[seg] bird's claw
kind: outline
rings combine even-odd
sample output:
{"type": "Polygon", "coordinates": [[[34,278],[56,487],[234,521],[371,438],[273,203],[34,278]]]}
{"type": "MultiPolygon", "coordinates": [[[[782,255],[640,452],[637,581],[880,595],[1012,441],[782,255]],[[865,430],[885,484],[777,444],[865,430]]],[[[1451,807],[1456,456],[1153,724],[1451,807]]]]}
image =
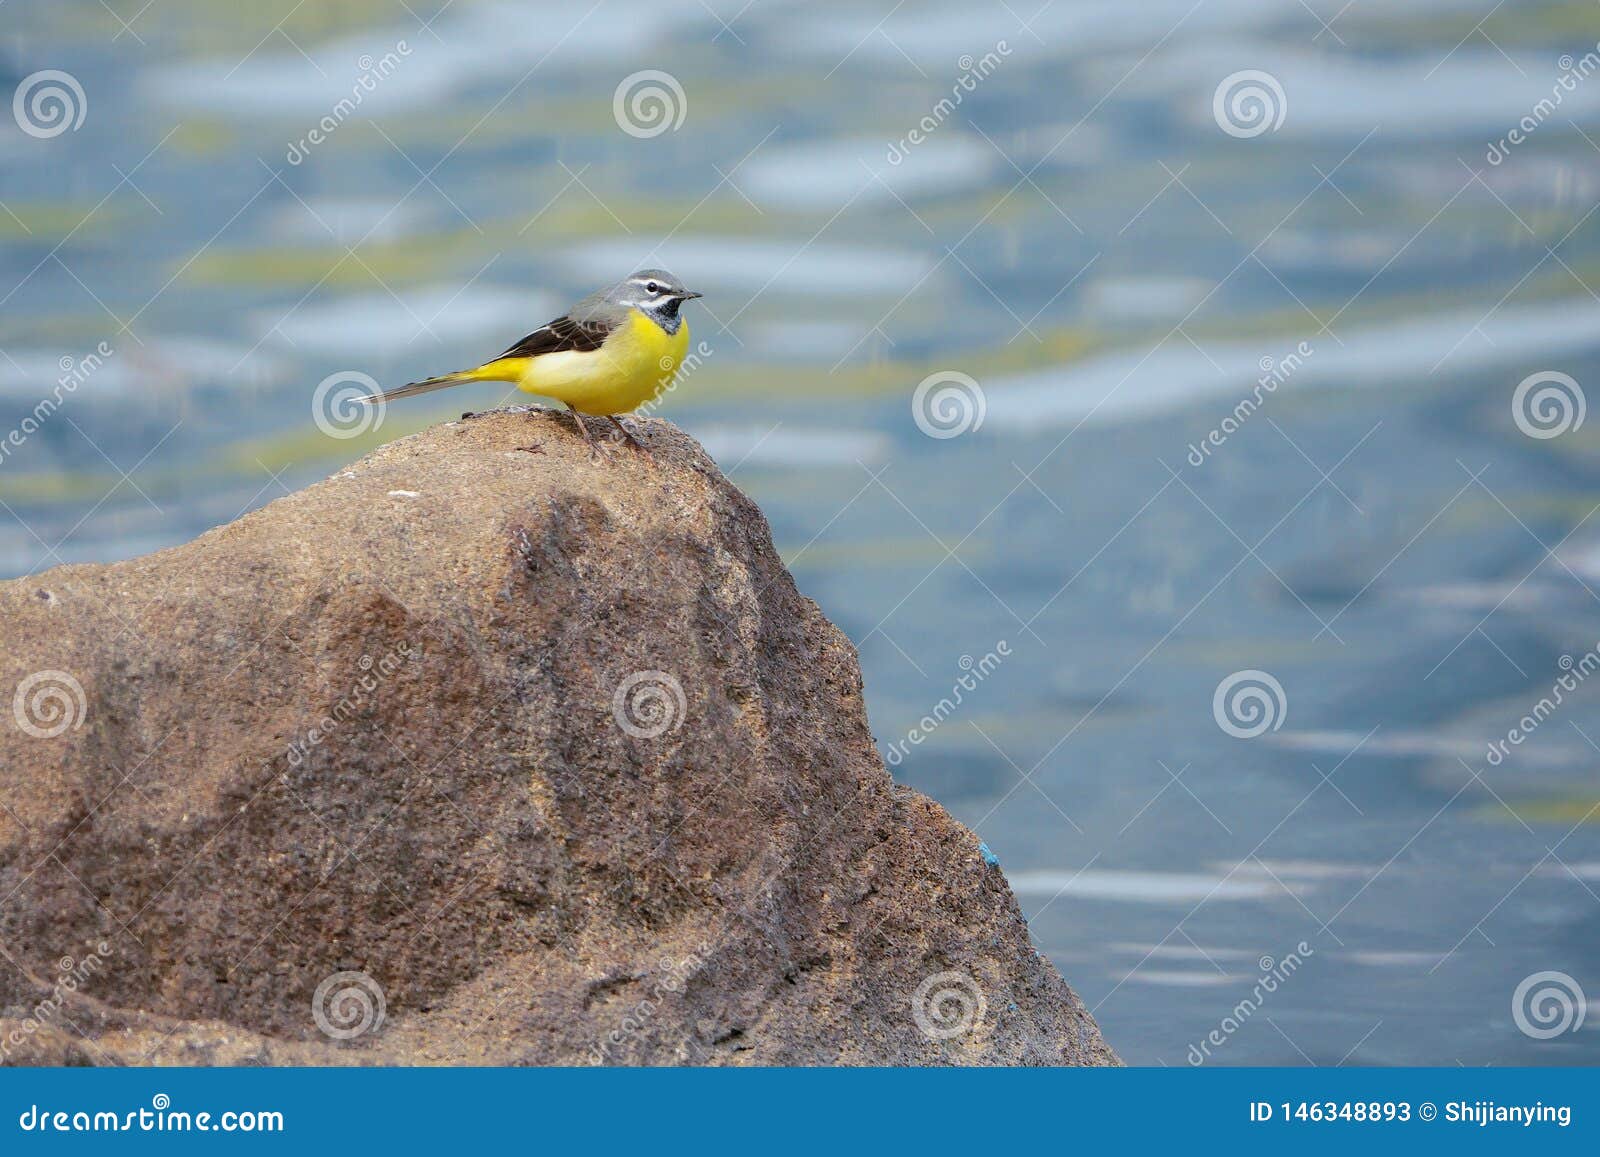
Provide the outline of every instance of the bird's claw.
{"type": "Polygon", "coordinates": [[[642,452],[647,452],[646,448],[629,425],[626,419],[610,415],[609,420],[612,424],[619,438],[625,440],[642,452]]]}

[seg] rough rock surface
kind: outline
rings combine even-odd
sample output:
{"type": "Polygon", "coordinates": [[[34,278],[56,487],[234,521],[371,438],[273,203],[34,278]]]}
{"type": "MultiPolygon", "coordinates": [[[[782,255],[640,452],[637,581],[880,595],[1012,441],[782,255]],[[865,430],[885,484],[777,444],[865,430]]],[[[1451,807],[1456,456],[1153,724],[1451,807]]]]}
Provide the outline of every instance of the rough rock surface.
{"type": "Polygon", "coordinates": [[[689,438],[661,420],[642,424],[650,456],[615,442],[593,463],[565,416],[499,411],[434,428],[386,446],[331,478],[177,548],[115,565],[71,565],[0,586],[0,1060],[23,1064],[676,1063],[1118,1063],[1080,1001],[1035,947],[1000,871],[985,864],[975,837],[922,795],[891,783],[872,744],[853,647],[793,585],[761,516],[689,438]]]}

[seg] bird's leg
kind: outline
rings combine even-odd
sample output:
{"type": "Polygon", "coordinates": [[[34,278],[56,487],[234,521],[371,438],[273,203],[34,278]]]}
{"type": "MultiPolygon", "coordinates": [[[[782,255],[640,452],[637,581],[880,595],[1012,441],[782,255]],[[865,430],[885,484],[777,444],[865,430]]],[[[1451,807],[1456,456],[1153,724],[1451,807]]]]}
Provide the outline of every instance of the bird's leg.
{"type": "Polygon", "coordinates": [[[614,415],[608,415],[608,419],[626,440],[639,450],[647,452],[646,448],[622,419],[614,415]]]}
{"type": "Polygon", "coordinates": [[[591,461],[599,461],[601,457],[600,449],[587,427],[581,414],[569,404],[568,410],[589,447],[591,461]]]}

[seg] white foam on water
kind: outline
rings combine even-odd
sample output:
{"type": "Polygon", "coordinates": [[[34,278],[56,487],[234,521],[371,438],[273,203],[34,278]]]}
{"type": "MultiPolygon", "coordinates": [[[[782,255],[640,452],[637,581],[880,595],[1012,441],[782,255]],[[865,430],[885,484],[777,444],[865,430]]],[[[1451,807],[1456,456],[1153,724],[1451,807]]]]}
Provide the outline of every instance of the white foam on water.
{"type": "Polygon", "coordinates": [[[1436,733],[1387,731],[1368,737],[1365,732],[1350,730],[1285,730],[1262,738],[1273,745],[1296,750],[1339,756],[1438,757],[1458,757],[1471,760],[1483,757],[1484,745],[1476,740],[1436,733]]]}
{"type": "Polygon", "coordinates": [[[865,334],[862,323],[818,320],[783,320],[754,323],[739,330],[745,345],[740,352],[743,356],[773,361],[802,362],[831,365],[839,359],[842,351],[854,350],[853,358],[865,360],[873,352],[876,344],[865,334]]]}
{"type": "Polygon", "coordinates": [[[1145,958],[1158,958],[1192,960],[1234,960],[1257,959],[1260,954],[1241,949],[1206,947],[1184,944],[1155,944],[1124,942],[1113,942],[1109,946],[1112,950],[1145,958]]]}
{"type": "Polygon", "coordinates": [[[736,179],[740,188],[761,207],[836,212],[841,206],[917,200],[935,195],[983,188],[1005,160],[992,146],[951,126],[898,153],[899,163],[889,161],[890,140],[875,138],[835,138],[761,150],[741,167],[736,179]]]}
{"type": "Polygon", "coordinates": [[[1600,538],[1580,530],[1576,536],[1557,551],[1559,560],[1582,577],[1591,580],[1600,580],[1600,538]]]}
{"type": "MultiPolygon", "coordinates": [[[[71,376],[73,367],[79,364],[86,351],[70,351],[63,349],[15,349],[5,358],[0,358],[0,395],[22,399],[52,396],[62,378],[71,376]]],[[[139,376],[126,361],[120,362],[113,356],[83,380],[72,392],[84,391],[91,380],[95,383],[95,389],[102,393],[124,392],[139,380],[139,376]]]]}
{"type": "MultiPolygon", "coordinates": [[[[76,389],[63,388],[63,397],[78,394],[103,397],[147,390],[177,392],[196,382],[219,382],[242,387],[265,386],[285,379],[289,370],[282,360],[250,349],[248,345],[189,335],[146,336],[143,346],[128,342],[102,359],[97,367],[83,368],[76,389]]],[[[96,349],[81,350],[51,349],[16,349],[0,361],[0,395],[24,399],[53,397],[62,378],[69,378],[96,349]]]]}
{"type": "MultiPolygon", "coordinates": [[[[1308,20],[1302,0],[1208,0],[1200,5],[1191,0],[1138,0],[1138,19],[1131,19],[1125,0],[1077,0],[1012,11],[1010,19],[987,6],[950,0],[946,2],[896,8],[886,15],[863,5],[831,11],[828,19],[784,24],[784,44],[836,62],[843,57],[911,72],[910,60],[931,72],[935,82],[947,74],[951,84],[961,73],[961,54],[981,56],[1003,38],[1012,52],[1000,69],[1042,59],[1097,57],[1119,50],[1147,50],[1165,29],[1182,34],[1169,38],[1181,42],[1238,29],[1255,28],[1285,19],[1308,20]]],[[[1407,0],[1407,14],[1474,8],[1473,0],[1407,0]]],[[[1245,66],[1237,61],[1221,75],[1245,66]]]]}
{"type": "MultiPolygon", "coordinates": [[[[1488,755],[1487,741],[1426,732],[1394,732],[1377,735],[1363,741],[1364,733],[1355,731],[1309,731],[1293,732],[1288,730],[1263,738],[1263,742],[1296,750],[1321,753],[1341,760],[1347,757],[1429,758],[1446,760],[1452,772],[1464,761],[1471,767],[1479,767],[1488,755]]],[[[1518,748],[1510,760],[1523,769],[1568,767],[1585,762],[1588,750],[1579,744],[1562,746],[1549,739],[1542,739],[1518,748]]]]}
{"type": "MultiPolygon", "coordinates": [[[[1241,69],[1240,61],[1277,79],[1283,91],[1284,116],[1272,134],[1289,137],[1363,136],[1376,127],[1384,141],[1482,134],[1485,143],[1501,138],[1542,101],[1550,101],[1560,72],[1554,54],[1504,53],[1490,46],[1470,45],[1400,55],[1312,52],[1267,41],[1193,39],[1164,54],[1159,68],[1140,69],[1129,79],[1126,93],[1169,95],[1188,121],[1201,127],[1214,124],[1213,96],[1219,80],[1241,69]]],[[[1570,131],[1567,120],[1590,121],[1600,114],[1600,87],[1581,81],[1564,93],[1557,114],[1535,132],[1553,135],[1570,131]]],[[[1483,151],[1468,158],[1482,168],[1483,151]]],[[[1471,178],[1464,168],[1458,186],[1471,178]]]]}
{"type": "Polygon", "coordinates": [[[1296,893],[1301,889],[1288,888],[1272,880],[1229,878],[1196,874],[1123,870],[1087,870],[1080,872],[1041,870],[1006,874],[1013,893],[1019,896],[1052,898],[1058,896],[1082,899],[1123,901],[1162,904],[1273,899],[1296,893]]]}
{"type": "Polygon", "coordinates": [[[843,467],[882,460],[888,449],[888,439],[876,432],[862,429],[777,427],[753,425],[716,425],[696,430],[697,436],[709,455],[726,470],[753,465],[801,467],[843,467]]]}
{"type": "Polygon", "coordinates": [[[1441,952],[1431,953],[1408,951],[1350,951],[1337,953],[1339,957],[1357,964],[1373,967],[1400,967],[1415,968],[1436,965],[1445,954],[1441,952]]]}
{"type": "Polygon", "coordinates": [[[1137,967],[1125,976],[1112,970],[1108,974],[1128,981],[1170,987],[1214,987],[1231,984],[1243,979],[1240,975],[1197,970],[1152,969],[1137,967]]]}
{"type": "Polygon", "coordinates": [[[668,35],[710,23],[712,15],[698,6],[666,5],[646,0],[608,0],[603,12],[588,4],[523,0],[513,3],[458,5],[425,29],[403,22],[307,46],[304,54],[272,37],[244,60],[228,55],[188,62],[163,61],[145,82],[159,98],[175,106],[279,120],[305,119],[304,132],[350,97],[360,78],[389,53],[395,57],[391,71],[372,80],[372,91],[362,91],[360,104],[340,120],[442,106],[451,95],[480,84],[493,88],[528,77],[531,71],[556,73],[600,65],[629,65],[668,35]],[[397,49],[402,41],[410,51],[403,56],[397,49]]]}
{"type": "Polygon", "coordinates": [[[1292,882],[1308,882],[1342,878],[1368,878],[1375,875],[1379,869],[1375,866],[1317,861],[1251,859],[1235,865],[1211,865],[1223,871],[1232,870],[1236,876],[1274,878],[1292,882]]]}
{"type": "MultiPolygon", "coordinates": [[[[1442,610],[1480,612],[1502,609],[1533,611],[1548,607],[1550,599],[1562,592],[1553,584],[1536,580],[1526,580],[1520,583],[1511,581],[1435,583],[1396,592],[1393,597],[1413,601],[1429,608],[1442,610]]],[[[1558,551],[1558,556],[1572,566],[1574,561],[1558,551]]]]}
{"type": "Polygon", "coordinates": [[[422,287],[393,295],[382,290],[303,304],[286,317],[272,310],[258,311],[253,318],[262,336],[270,334],[301,352],[362,354],[387,357],[409,346],[424,350],[431,342],[483,341],[485,359],[551,319],[564,308],[553,295],[479,283],[465,288],[444,284],[422,287]]]}
{"type": "MultiPolygon", "coordinates": [[[[1399,253],[1413,257],[1424,257],[1428,238],[1403,229],[1363,230],[1354,227],[1325,232],[1306,231],[1287,228],[1276,231],[1263,241],[1260,250],[1262,262],[1282,277],[1292,273],[1370,276],[1379,272],[1399,253]]],[[[1459,250],[1459,239],[1447,238],[1447,242],[1459,250]]]]}
{"type": "Polygon", "coordinates": [[[1563,864],[1543,864],[1534,870],[1537,875],[1565,880],[1576,883],[1582,881],[1600,881],[1600,862],[1588,861],[1580,861],[1563,864]]]}
{"type": "Polygon", "coordinates": [[[392,200],[357,198],[313,197],[285,202],[271,220],[268,227],[273,236],[315,243],[338,243],[353,245],[363,241],[379,243],[396,241],[416,236],[431,215],[413,202],[396,203],[392,200]]]}
{"type": "MultiPolygon", "coordinates": [[[[1227,413],[1233,402],[1250,395],[1262,373],[1262,359],[1280,360],[1295,350],[1299,338],[1198,340],[1197,346],[1175,334],[1156,348],[1118,350],[1062,366],[984,379],[988,411],[983,429],[999,432],[1033,432],[1045,425],[1112,424],[1195,405],[1210,397],[1228,398],[1227,413]]],[[[1600,346],[1600,307],[1591,301],[1566,300],[1501,308],[1486,318],[1481,310],[1461,311],[1338,331],[1344,345],[1308,329],[1307,339],[1313,351],[1278,389],[1286,391],[1310,388],[1425,385],[1429,377],[1505,366],[1520,368],[1508,381],[1508,391],[1524,376],[1530,359],[1549,369],[1558,358],[1600,346]]]]}
{"type": "Polygon", "coordinates": [[[1106,278],[1093,282],[1085,292],[1085,302],[1090,315],[1099,320],[1124,323],[1172,322],[1181,318],[1201,302],[1213,285],[1200,278],[1147,276],[1106,278]]]}
{"type": "Polygon", "coordinates": [[[706,293],[706,307],[719,316],[730,315],[741,302],[717,295],[761,294],[764,301],[777,293],[840,298],[893,294],[896,299],[928,275],[933,263],[925,252],[880,246],[821,242],[802,237],[761,239],[708,236],[678,236],[656,245],[643,240],[607,239],[580,244],[566,251],[562,259],[579,276],[598,285],[611,283],[639,268],[652,265],[669,269],[691,288],[706,293]]]}

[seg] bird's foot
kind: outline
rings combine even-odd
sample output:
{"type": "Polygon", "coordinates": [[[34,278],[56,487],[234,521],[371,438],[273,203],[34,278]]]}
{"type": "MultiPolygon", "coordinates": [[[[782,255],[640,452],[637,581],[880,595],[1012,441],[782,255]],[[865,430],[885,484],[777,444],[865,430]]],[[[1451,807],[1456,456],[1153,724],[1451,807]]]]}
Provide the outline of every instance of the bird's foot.
{"type": "Polygon", "coordinates": [[[595,463],[601,462],[603,458],[598,444],[590,432],[581,414],[576,410],[569,407],[568,412],[588,445],[590,462],[595,463]]]}
{"type": "Polygon", "coordinates": [[[607,417],[621,437],[642,452],[648,452],[647,448],[638,438],[625,419],[613,415],[607,417]]]}

